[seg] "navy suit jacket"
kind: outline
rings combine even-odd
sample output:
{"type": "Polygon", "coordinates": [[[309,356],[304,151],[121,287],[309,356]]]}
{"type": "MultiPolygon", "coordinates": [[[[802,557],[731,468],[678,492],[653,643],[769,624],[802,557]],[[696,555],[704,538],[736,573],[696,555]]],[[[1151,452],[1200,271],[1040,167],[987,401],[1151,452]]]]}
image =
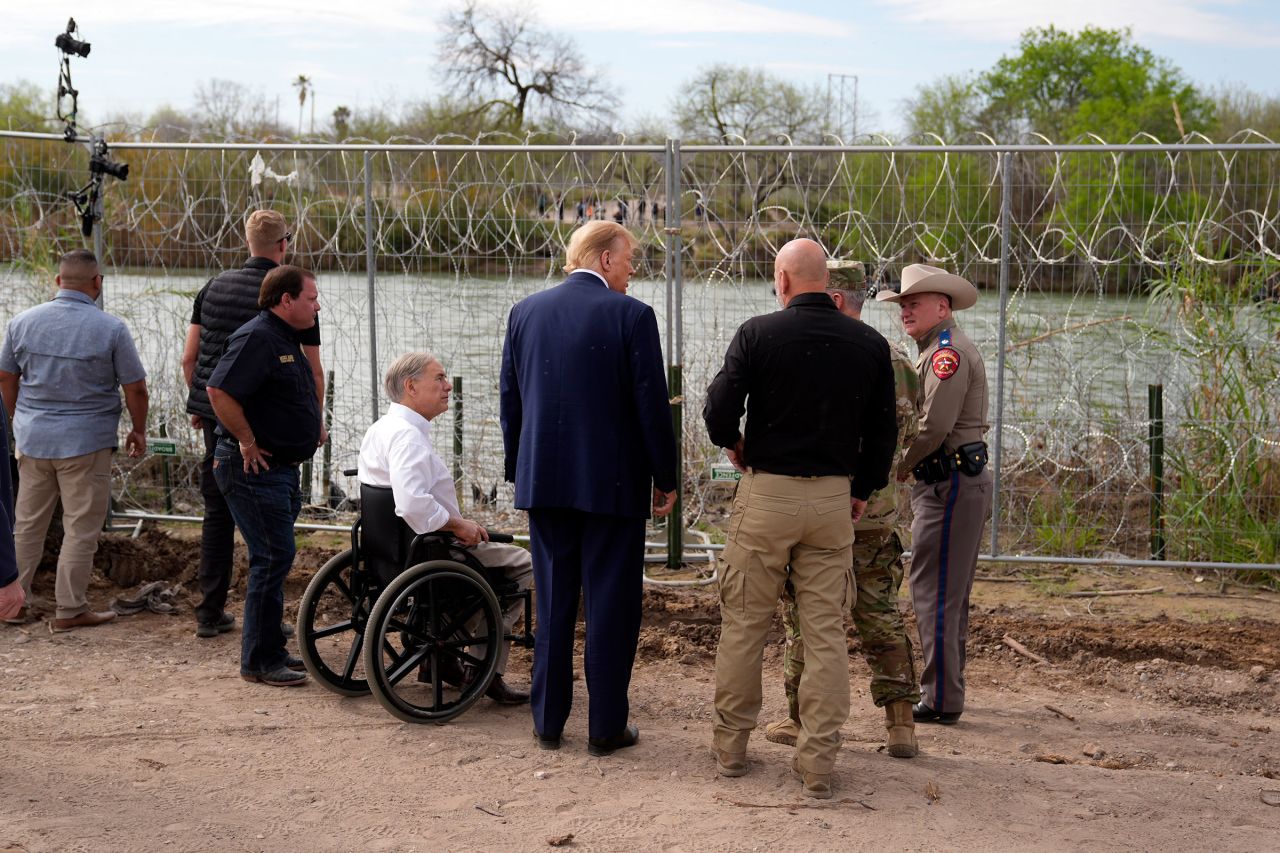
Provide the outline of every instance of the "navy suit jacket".
{"type": "Polygon", "coordinates": [[[676,446],[657,324],[653,308],[633,298],[611,290],[594,274],[578,271],[557,286],[530,296],[515,305],[510,313],[503,353],[500,412],[504,442],[506,479],[515,483],[515,508],[567,508],[613,516],[649,517],[653,486],[668,492],[677,488],[676,446]]]}

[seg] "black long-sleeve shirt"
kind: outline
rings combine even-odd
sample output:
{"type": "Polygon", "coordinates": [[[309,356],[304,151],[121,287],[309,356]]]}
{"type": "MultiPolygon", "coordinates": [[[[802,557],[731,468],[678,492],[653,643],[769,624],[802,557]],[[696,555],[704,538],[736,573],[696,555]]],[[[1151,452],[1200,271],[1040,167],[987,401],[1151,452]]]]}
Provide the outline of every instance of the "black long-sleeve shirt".
{"type": "Polygon", "coordinates": [[[746,405],[744,464],[754,469],[787,476],[850,476],[852,497],[864,500],[887,483],[897,437],[894,381],[888,344],[874,328],[841,314],[826,293],[802,293],[793,298],[786,309],[752,318],[739,328],[726,352],[724,365],[709,387],[702,415],[713,444],[731,448],[741,436],[738,425],[746,405]]]}

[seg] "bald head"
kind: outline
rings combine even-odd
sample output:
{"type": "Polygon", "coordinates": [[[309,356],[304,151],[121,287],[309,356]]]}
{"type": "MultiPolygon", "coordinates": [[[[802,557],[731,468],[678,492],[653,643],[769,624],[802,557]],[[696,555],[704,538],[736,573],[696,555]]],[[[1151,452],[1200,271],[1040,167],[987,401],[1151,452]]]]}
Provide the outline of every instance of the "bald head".
{"type": "Polygon", "coordinates": [[[813,240],[802,238],[787,242],[778,253],[775,260],[775,289],[780,303],[785,308],[793,296],[801,293],[824,292],[828,281],[825,250],[813,240]]]}
{"type": "Polygon", "coordinates": [[[74,290],[85,293],[95,299],[100,289],[100,282],[98,278],[99,266],[95,255],[87,250],[75,250],[61,256],[56,281],[59,288],[74,290]]]}

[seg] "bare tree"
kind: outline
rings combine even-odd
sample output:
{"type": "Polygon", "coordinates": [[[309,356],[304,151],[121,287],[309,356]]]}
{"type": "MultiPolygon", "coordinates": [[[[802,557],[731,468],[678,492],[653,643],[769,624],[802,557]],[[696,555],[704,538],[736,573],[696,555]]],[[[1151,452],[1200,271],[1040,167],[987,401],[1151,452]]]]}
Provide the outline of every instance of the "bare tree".
{"type": "Polygon", "coordinates": [[[477,103],[473,112],[499,111],[514,130],[522,128],[532,112],[542,110],[554,121],[589,118],[599,124],[613,119],[616,95],[608,85],[600,81],[584,61],[571,39],[542,29],[528,12],[519,8],[499,10],[470,1],[445,15],[440,55],[447,83],[455,86],[457,95],[477,103]]]}
{"type": "Polygon", "coordinates": [[[227,138],[246,136],[261,138],[282,132],[275,125],[273,112],[264,95],[237,82],[214,78],[197,85],[194,97],[194,129],[203,137],[221,136],[227,138]]]}
{"type": "Polygon", "coordinates": [[[821,136],[825,114],[824,98],[817,88],[799,86],[762,69],[719,64],[704,68],[683,86],[674,105],[675,119],[684,137],[718,142],[777,143],[781,137],[797,142],[817,141],[821,136]]]}

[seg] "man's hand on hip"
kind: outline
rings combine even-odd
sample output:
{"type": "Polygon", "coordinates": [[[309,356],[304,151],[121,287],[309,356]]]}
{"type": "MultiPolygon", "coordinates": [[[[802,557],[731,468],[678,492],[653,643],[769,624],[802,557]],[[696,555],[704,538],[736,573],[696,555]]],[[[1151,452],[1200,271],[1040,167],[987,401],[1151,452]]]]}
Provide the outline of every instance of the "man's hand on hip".
{"type": "Polygon", "coordinates": [[[266,470],[270,467],[267,458],[273,454],[258,446],[255,439],[252,443],[239,442],[239,448],[243,461],[243,469],[245,473],[259,473],[266,470]]]}

